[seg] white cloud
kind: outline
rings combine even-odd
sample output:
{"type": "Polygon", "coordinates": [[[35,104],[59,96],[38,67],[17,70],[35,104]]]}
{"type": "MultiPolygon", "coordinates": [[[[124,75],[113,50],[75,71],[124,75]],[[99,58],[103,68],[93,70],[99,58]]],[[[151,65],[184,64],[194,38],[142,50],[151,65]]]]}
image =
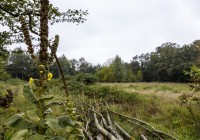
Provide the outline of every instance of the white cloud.
{"type": "Polygon", "coordinates": [[[138,55],[149,52],[154,51],[156,47],[166,42],[173,42],[181,45],[190,43],[200,37],[200,19],[198,14],[200,11],[199,7],[200,1],[196,0],[170,0],[166,1],[154,0],[125,0],[127,1],[119,0],[71,0],[66,0],[65,2],[56,0],[50,0],[63,11],[70,8],[87,9],[89,10],[86,23],[78,26],[74,25],[71,23],[58,24],[50,29],[51,35],[58,34],[61,36],[60,46],[58,50],[60,55],[65,54],[69,59],[76,58],[85,57],[87,61],[91,62],[95,64],[99,63],[103,64],[108,59],[113,57],[118,54],[124,60],[129,62],[134,55],[138,55]]]}

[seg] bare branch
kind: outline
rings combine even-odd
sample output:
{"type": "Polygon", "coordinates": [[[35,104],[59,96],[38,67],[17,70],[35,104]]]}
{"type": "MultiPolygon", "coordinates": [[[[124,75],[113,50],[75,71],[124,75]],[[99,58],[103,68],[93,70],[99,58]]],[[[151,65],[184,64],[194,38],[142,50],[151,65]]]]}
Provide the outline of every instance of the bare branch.
{"type": "Polygon", "coordinates": [[[112,140],[117,140],[117,138],[115,137],[110,133],[102,127],[100,125],[97,118],[96,113],[94,113],[95,124],[98,130],[105,136],[109,139],[112,140]]]}
{"type": "Polygon", "coordinates": [[[152,131],[145,127],[137,123],[130,120],[127,121],[138,126],[141,128],[145,129],[147,131],[161,140],[163,140],[160,136],[153,132],[155,130],[152,131]]]}
{"type": "Polygon", "coordinates": [[[83,130],[86,135],[89,139],[89,140],[93,140],[92,136],[89,134],[85,128],[83,128],[83,130]]]}
{"type": "Polygon", "coordinates": [[[127,138],[132,140],[135,139],[131,136],[122,128],[115,122],[114,123],[115,125],[118,130],[127,138]]]}
{"type": "Polygon", "coordinates": [[[142,139],[142,140],[146,140],[148,139],[144,136],[145,135],[141,133],[140,136],[142,139]]]}

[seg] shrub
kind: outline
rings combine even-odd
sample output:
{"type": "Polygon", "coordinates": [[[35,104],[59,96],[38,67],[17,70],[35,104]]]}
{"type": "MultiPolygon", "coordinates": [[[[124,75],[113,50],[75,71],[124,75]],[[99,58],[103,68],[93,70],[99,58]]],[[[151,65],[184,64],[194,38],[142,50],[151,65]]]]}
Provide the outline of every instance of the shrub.
{"type": "Polygon", "coordinates": [[[85,73],[79,73],[79,74],[75,76],[75,80],[79,82],[83,83],[87,85],[91,85],[97,82],[97,77],[94,75],[88,73],[84,74],[85,73]]]}
{"type": "Polygon", "coordinates": [[[115,87],[103,86],[96,85],[94,86],[89,86],[85,87],[83,91],[85,95],[89,97],[90,98],[100,98],[104,100],[106,102],[110,102],[111,104],[111,102],[119,104],[124,103],[136,104],[140,102],[140,101],[139,97],[137,93],[131,93],[131,94],[119,89],[115,87]]]}
{"type": "Polygon", "coordinates": [[[6,83],[13,85],[19,85],[20,83],[23,84],[25,82],[17,78],[13,78],[6,81],[6,83]]]}

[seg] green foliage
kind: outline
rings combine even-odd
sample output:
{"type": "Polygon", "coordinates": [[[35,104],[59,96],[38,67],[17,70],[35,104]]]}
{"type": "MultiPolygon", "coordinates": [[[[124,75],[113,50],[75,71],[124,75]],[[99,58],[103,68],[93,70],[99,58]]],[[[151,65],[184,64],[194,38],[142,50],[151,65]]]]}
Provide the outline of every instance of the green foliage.
{"type": "MultiPolygon", "coordinates": [[[[40,18],[39,14],[41,6],[40,1],[36,0],[31,1],[21,0],[3,0],[1,1],[0,10],[0,26],[4,26],[8,27],[4,29],[0,32],[0,37],[4,37],[6,40],[5,44],[16,43],[24,43],[23,33],[21,32],[21,28],[19,22],[19,16],[23,15],[25,19],[26,23],[30,28],[30,34],[33,35],[32,38],[33,40],[37,41],[38,37],[34,36],[34,34],[38,34],[39,32],[40,18]],[[25,6],[26,8],[23,7],[25,6]],[[6,34],[7,36],[4,35],[6,34]]],[[[87,11],[79,10],[74,9],[74,10],[69,9],[67,12],[60,12],[58,8],[53,6],[49,1],[47,1],[49,10],[48,17],[49,24],[52,25],[59,22],[71,22],[79,24],[79,23],[83,23],[87,20],[83,17],[89,13],[87,11]]]]}
{"type": "Polygon", "coordinates": [[[85,87],[83,91],[84,94],[90,98],[95,99],[95,98],[99,99],[103,99],[104,102],[111,103],[121,104],[123,103],[136,104],[140,103],[141,101],[138,96],[137,93],[134,93],[130,94],[122,90],[115,87],[103,86],[95,85],[93,86],[85,87]]]}
{"type": "Polygon", "coordinates": [[[141,70],[139,70],[136,75],[136,80],[137,82],[141,82],[143,78],[142,79],[142,74],[141,70]]]}
{"type": "Polygon", "coordinates": [[[87,74],[81,73],[78,74],[74,77],[76,81],[80,83],[84,83],[86,85],[91,85],[96,83],[97,81],[97,77],[94,75],[86,73],[87,74]]]}
{"type": "Polygon", "coordinates": [[[112,66],[108,66],[110,67],[103,67],[97,70],[97,72],[95,74],[98,78],[100,82],[113,82],[113,73],[112,66]]]}
{"type": "Polygon", "coordinates": [[[23,84],[25,82],[17,78],[12,78],[5,81],[6,84],[16,85],[23,84]]]}
{"type": "Polygon", "coordinates": [[[56,136],[63,136],[63,138],[76,137],[83,137],[83,134],[81,129],[77,133],[76,131],[80,128],[81,124],[80,123],[76,121],[77,117],[74,111],[72,112],[74,109],[72,105],[71,106],[69,101],[67,104],[61,100],[56,100],[53,95],[48,95],[48,88],[47,90],[48,83],[46,83],[46,85],[41,87],[36,85],[38,85],[38,80],[34,78],[34,81],[30,81],[29,84],[31,85],[24,85],[23,91],[25,99],[39,108],[35,108],[34,110],[28,110],[24,113],[20,114],[16,114],[10,117],[5,125],[5,126],[9,128],[10,127],[14,128],[19,129],[13,136],[20,137],[24,136],[25,132],[27,132],[26,135],[26,139],[34,139],[32,138],[38,139],[47,138],[45,139],[59,138],[56,136]],[[56,117],[52,115],[52,107],[56,105],[65,105],[62,107],[67,107],[63,115],[56,117]],[[45,94],[41,96],[41,92],[45,93],[45,94]],[[72,131],[68,131],[70,126],[71,130],[72,131]],[[40,105],[43,104],[43,106],[40,105]]]}
{"type": "Polygon", "coordinates": [[[9,58],[9,65],[6,66],[6,71],[14,78],[18,78],[24,80],[28,80],[30,76],[31,77],[36,77],[38,75],[37,72],[36,65],[32,59],[31,60],[30,55],[25,54],[23,50],[20,48],[16,48],[11,54],[11,56],[9,58]]]}
{"type": "Polygon", "coordinates": [[[199,138],[200,136],[200,135],[196,135],[200,132],[200,124],[198,120],[200,119],[200,110],[199,112],[200,104],[200,96],[198,95],[200,90],[200,69],[198,67],[194,66],[193,65],[190,69],[190,71],[185,71],[186,76],[187,75],[190,75],[192,83],[193,84],[190,84],[191,89],[192,89],[197,92],[195,93],[190,93],[186,94],[186,93],[181,95],[179,98],[181,103],[181,105],[185,106],[188,110],[190,114],[194,124],[194,128],[197,134],[194,135],[199,138]]]}
{"type": "Polygon", "coordinates": [[[200,57],[199,41],[195,41],[194,43],[188,45],[184,45],[181,47],[177,44],[168,42],[161,45],[161,46],[157,47],[155,52],[148,53],[134,56],[131,62],[129,63],[124,63],[118,55],[106,66],[101,67],[97,70],[96,74],[99,79],[100,82],[142,82],[140,81],[149,82],[155,81],[166,82],[188,82],[190,76],[184,75],[183,70],[187,70],[188,71],[192,65],[200,66],[200,57]]]}

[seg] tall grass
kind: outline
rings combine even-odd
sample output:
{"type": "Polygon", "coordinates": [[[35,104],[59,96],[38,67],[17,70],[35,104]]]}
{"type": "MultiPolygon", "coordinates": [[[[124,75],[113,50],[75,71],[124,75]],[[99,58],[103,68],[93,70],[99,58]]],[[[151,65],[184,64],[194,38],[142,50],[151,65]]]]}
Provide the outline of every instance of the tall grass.
{"type": "MultiPolygon", "coordinates": [[[[189,113],[187,109],[181,106],[178,98],[181,94],[191,92],[187,84],[161,83],[132,83],[122,84],[124,83],[107,84],[98,84],[93,86],[89,86],[80,88],[77,92],[72,92],[70,98],[75,101],[79,100],[79,97],[83,98],[82,97],[91,102],[99,101],[103,103],[107,103],[109,109],[117,112],[123,114],[143,120],[147,122],[155,127],[160,130],[170,134],[184,140],[191,140],[198,139],[197,132],[193,130],[194,124],[189,113]],[[83,93],[86,96],[82,96],[83,93]]],[[[3,88],[10,87],[14,92],[14,101],[10,108],[6,109],[0,108],[0,131],[2,131],[2,126],[6,119],[17,112],[23,112],[32,109],[34,106],[25,100],[22,93],[23,89],[23,85],[17,85],[0,83],[0,87],[3,88]]],[[[129,133],[134,135],[134,130],[140,129],[133,125],[118,117],[114,119],[116,119],[129,133]]],[[[49,91],[57,98],[62,99],[64,95],[63,93],[64,91],[58,86],[52,86],[49,91]]],[[[61,113],[63,108],[55,108],[57,114],[61,113]]]]}

